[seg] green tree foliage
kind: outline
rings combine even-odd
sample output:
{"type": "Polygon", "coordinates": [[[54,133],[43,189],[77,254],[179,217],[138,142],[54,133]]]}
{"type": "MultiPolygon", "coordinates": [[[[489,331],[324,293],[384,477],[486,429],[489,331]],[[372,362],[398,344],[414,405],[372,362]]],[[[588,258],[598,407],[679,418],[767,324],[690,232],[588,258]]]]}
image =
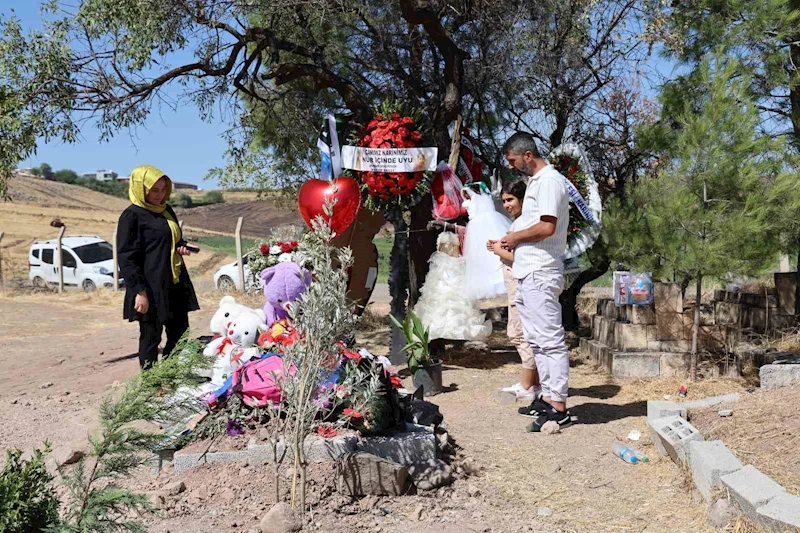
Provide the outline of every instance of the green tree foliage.
{"type": "Polygon", "coordinates": [[[213,191],[209,191],[205,194],[203,199],[203,203],[207,205],[225,203],[224,196],[222,191],[215,190],[213,191]]]}
{"type": "Polygon", "coordinates": [[[47,470],[44,459],[46,451],[34,450],[29,460],[22,459],[22,450],[15,449],[6,451],[5,463],[0,471],[0,531],[7,533],[36,533],[57,525],[59,521],[59,501],[51,484],[54,478],[47,470]]]}
{"type": "Polygon", "coordinates": [[[68,169],[62,169],[54,173],[54,180],[64,183],[72,184],[76,183],[79,179],[78,175],[75,171],[68,169]]]}
{"type": "MultiPolygon", "coordinates": [[[[738,61],[719,55],[701,62],[692,77],[692,86],[697,91],[677,93],[668,88],[664,92],[664,114],[660,123],[643,132],[643,141],[659,151],[660,158],[652,175],[639,181],[630,191],[627,205],[616,204],[606,217],[604,234],[613,257],[633,267],[652,271],[661,277],[675,275],[696,280],[698,300],[703,277],[723,277],[729,273],[757,274],[776,259],[770,213],[769,198],[771,186],[784,172],[785,146],[781,142],[759,133],[759,111],[748,95],[749,78],[741,75],[738,61]]],[[[693,349],[695,354],[700,305],[696,307],[693,349]]]]}

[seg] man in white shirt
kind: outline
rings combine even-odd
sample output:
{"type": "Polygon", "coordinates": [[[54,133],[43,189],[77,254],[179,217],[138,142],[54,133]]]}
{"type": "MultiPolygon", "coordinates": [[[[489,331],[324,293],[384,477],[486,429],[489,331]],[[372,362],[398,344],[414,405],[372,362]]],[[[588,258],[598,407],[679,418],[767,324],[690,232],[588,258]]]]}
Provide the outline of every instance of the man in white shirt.
{"type": "Polygon", "coordinates": [[[509,232],[501,241],[505,248],[514,251],[513,274],[518,281],[517,306],[525,335],[533,350],[542,388],[542,397],[537,399],[529,406],[518,410],[521,414],[536,418],[527,430],[538,433],[546,421],[554,421],[562,428],[571,425],[570,414],[566,407],[568,389],[569,353],[566,347],[559,297],[564,285],[563,263],[567,242],[567,229],[569,220],[569,198],[564,177],[540,155],[534,139],[529,133],[517,132],[506,141],[503,151],[510,168],[527,178],[528,182],[521,215],[515,225],[516,231],[509,232]]]}

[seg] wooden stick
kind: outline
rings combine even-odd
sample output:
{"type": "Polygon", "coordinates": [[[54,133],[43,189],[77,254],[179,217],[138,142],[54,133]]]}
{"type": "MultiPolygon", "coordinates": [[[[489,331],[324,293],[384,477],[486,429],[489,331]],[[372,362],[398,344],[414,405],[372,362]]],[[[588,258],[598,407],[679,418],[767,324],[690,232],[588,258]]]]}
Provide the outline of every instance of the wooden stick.
{"type": "MultiPolygon", "coordinates": [[[[4,288],[3,263],[2,258],[2,247],[0,247],[0,288],[4,288]]],[[[0,231],[0,245],[1,245],[4,234],[4,232],[0,231]]]]}
{"type": "Polygon", "coordinates": [[[453,171],[455,172],[458,162],[460,154],[461,134],[460,130],[462,121],[462,117],[459,113],[455,122],[455,126],[451,146],[451,150],[448,164],[453,171]]]}
{"type": "Polygon", "coordinates": [[[62,239],[66,229],[66,227],[61,225],[57,239],[57,259],[58,281],[59,293],[63,293],[64,288],[63,277],[62,245],[62,239]]]}
{"type": "Polygon", "coordinates": [[[113,271],[113,291],[119,291],[119,274],[118,257],[117,238],[118,222],[115,226],[112,242],[113,271]]]}
{"type": "Polygon", "coordinates": [[[239,277],[238,288],[241,292],[245,292],[245,287],[244,272],[242,258],[241,231],[243,221],[243,217],[239,217],[237,223],[235,233],[235,239],[237,258],[238,271],[239,277]]]}

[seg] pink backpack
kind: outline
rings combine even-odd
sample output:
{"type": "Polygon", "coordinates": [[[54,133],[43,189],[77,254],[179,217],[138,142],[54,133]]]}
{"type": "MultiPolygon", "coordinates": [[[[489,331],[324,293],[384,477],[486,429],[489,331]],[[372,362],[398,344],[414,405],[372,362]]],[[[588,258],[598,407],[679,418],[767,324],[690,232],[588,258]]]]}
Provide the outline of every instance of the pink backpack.
{"type": "MultiPolygon", "coordinates": [[[[232,377],[232,391],[240,396],[245,404],[251,407],[265,407],[270,400],[275,404],[281,401],[282,392],[280,384],[285,374],[284,363],[280,357],[273,355],[262,359],[251,361],[236,369],[232,377]]],[[[293,366],[289,371],[292,376],[295,372],[293,366]]]]}

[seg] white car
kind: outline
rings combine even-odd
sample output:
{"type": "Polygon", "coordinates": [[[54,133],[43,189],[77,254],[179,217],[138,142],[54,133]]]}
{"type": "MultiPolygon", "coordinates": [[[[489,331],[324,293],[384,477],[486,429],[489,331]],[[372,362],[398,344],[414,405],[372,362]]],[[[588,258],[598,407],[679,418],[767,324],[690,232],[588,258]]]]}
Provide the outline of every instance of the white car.
{"type": "MultiPolygon", "coordinates": [[[[223,292],[231,292],[237,289],[239,281],[238,261],[222,266],[214,273],[214,284],[215,288],[223,292]]],[[[262,286],[261,279],[257,280],[257,285],[254,284],[247,262],[247,257],[245,254],[242,259],[247,292],[260,290],[262,286]]]]}
{"type": "MultiPolygon", "coordinates": [[[[62,263],[64,284],[81,287],[85,292],[91,292],[100,287],[113,287],[113,249],[112,244],[97,236],[68,236],[62,238],[62,263]]],[[[35,286],[46,286],[47,284],[58,283],[58,267],[56,259],[57,239],[42,241],[35,241],[31,246],[29,253],[29,278],[35,286]]],[[[124,281],[120,278],[120,287],[124,281]]]]}

